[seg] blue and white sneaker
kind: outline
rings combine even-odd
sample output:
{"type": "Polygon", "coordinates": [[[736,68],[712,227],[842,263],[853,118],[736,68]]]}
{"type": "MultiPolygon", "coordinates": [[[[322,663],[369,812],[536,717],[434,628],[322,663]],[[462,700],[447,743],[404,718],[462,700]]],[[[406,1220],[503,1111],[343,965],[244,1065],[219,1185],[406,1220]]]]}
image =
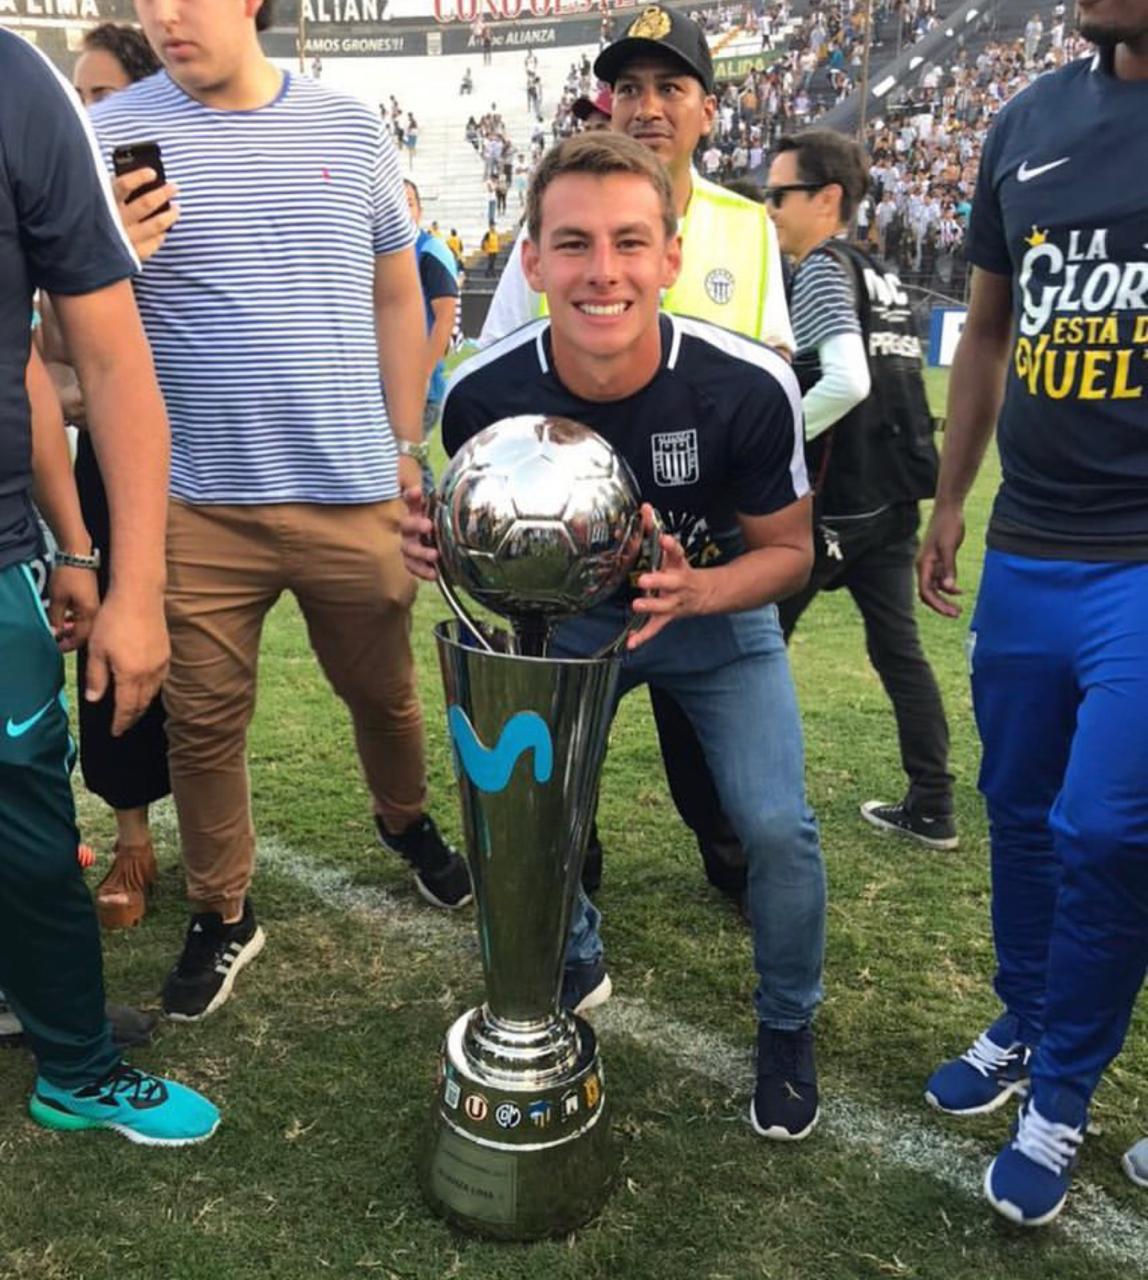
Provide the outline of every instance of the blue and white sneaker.
{"type": "Polygon", "coordinates": [[[1129,1179],[1139,1186],[1148,1188],[1148,1138],[1142,1138],[1125,1153],[1122,1159],[1122,1166],[1129,1179]]]}
{"type": "Polygon", "coordinates": [[[927,1083],[925,1097],[929,1104],[945,1113],[963,1116],[987,1114],[1002,1106],[1015,1094],[1026,1095],[1029,1083],[1029,1065],[1033,1049],[1018,1039],[1019,1019],[1006,1013],[981,1034],[969,1049],[959,1057],[944,1063],[934,1071],[927,1083]]]}
{"type": "Polygon", "coordinates": [[[560,999],[560,1006],[570,1012],[582,1015],[605,1003],[612,995],[612,983],[602,958],[595,961],[567,965],[564,970],[560,999]]]}
{"type": "Polygon", "coordinates": [[[1038,1111],[1032,1098],[1022,1104],[1012,1140],[998,1155],[986,1172],[983,1188],[988,1201],[997,1212],[1016,1225],[1035,1227],[1049,1223],[1058,1215],[1065,1202],[1087,1123],[1085,1104],[1078,1096],[1060,1088],[1044,1104],[1057,1117],[1053,1120],[1038,1111]]]}
{"type": "Polygon", "coordinates": [[[212,1136],[221,1120],[217,1108],[200,1094],[174,1082],[134,1069],[122,1062],[103,1078],[77,1090],[62,1089],[38,1077],[29,1102],[29,1113],[36,1122],[48,1128],[64,1131],[109,1129],[138,1144],[153,1146],[181,1146],[201,1142],[212,1136]]]}

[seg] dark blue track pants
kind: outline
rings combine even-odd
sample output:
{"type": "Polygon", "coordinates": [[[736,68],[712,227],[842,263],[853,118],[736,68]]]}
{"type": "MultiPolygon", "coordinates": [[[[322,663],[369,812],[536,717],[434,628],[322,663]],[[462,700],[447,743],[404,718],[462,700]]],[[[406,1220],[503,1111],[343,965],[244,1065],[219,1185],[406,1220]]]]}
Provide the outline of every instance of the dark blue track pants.
{"type": "Polygon", "coordinates": [[[983,752],[980,786],[987,802],[992,856],[992,915],[998,963],[995,990],[1009,1011],[1019,1016],[1023,1038],[1037,1045],[1032,1074],[1037,1107],[1046,1091],[1064,1086],[1089,1099],[1107,1065],[1119,1052],[1148,961],[1148,564],[1047,561],[989,551],[970,636],[972,687],[983,752]]]}

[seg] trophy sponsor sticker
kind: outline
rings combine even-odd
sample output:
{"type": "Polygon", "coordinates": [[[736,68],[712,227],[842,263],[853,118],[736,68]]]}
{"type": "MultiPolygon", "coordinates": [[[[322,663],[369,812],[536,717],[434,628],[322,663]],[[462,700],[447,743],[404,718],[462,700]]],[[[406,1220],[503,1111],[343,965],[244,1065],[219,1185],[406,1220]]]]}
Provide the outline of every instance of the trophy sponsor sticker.
{"type": "Polygon", "coordinates": [[[519,1107],[513,1103],[503,1102],[495,1109],[495,1121],[502,1129],[511,1129],[518,1126],[522,1118],[522,1113],[519,1107]]]}
{"type": "Polygon", "coordinates": [[[580,1109],[580,1098],[577,1090],[571,1090],[562,1096],[560,1100],[560,1109],[563,1122],[576,1116],[580,1109]]]}
{"type": "Polygon", "coordinates": [[[601,1085],[597,1072],[591,1072],[583,1083],[583,1088],[585,1096],[587,1109],[592,1111],[601,1098],[601,1085]]]}
{"type": "Polygon", "coordinates": [[[484,1121],[489,1112],[489,1105],[486,1098],[480,1094],[471,1094],[466,1097],[464,1105],[465,1114],[473,1121],[478,1122],[484,1121]]]}
{"type": "Polygon", "coordinates": [[[448,1078],[445,1083],[444,1092],[444,1101],[449,1108],[456,1111],[460,1103],[461,1093],[461,1089],[457,1082],[453,1079],[448,1078]]]}
{"type": "Polygon", "coordinates": [[[544,1128],[550,1125],[554,1112],[554,1106],[547,1100],[538,1100],[529,1104],[527,1111],[528,1118],[533,1127],[544,1128]]]}

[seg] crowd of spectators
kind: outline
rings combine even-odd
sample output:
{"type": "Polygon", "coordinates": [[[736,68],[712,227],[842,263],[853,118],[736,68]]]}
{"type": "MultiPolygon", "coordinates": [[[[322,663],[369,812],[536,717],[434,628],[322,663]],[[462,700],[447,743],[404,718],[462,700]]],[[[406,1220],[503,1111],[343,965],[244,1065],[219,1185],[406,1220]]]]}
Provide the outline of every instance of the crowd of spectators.
{"type": "MultiPolygon", "coordinates": [[[[1035,10],[1016,40],[990,42],[973,55],[962,49],[952,67],[927,66],[915,85],[868,127],[867,144],[872,163],[872,190],[858,212],[857,231],[900,270],[902,277],[960,297],[964,287],[963,245],[981,145],[995,111],[1036,76],[1082,54],[1085,42],[1068,30],[1064,3],[1044,13],[1035,10]]],[[[693,15],[711,35],[760,35],[763,59],[741,77],[719,81],[715,126],[697,154],[698,171],[717,183],[759,176],[779,136],[806,127],[853,91],[861,72],[868,0],[834,0],[795,20],[788,0],[764,4],[719,5],[693,15]]],[[[530,121],[530,137],[514,143],[496,106],[467,122],[466,137],[484,164],[487,224],[520,219],[529,174],[547,147],[584,127],[577,106],[599,93],[588,52],[572,62],[546,116],[543,111],[544,88],[533,52],[526,54],[523,85],[530,121]]],[[[874,48],[904,47],[924,37],[937,23],[937,0],[880,0],[873,6],[874,48]]],[[[403,142],[397,106],[392,98],[392,117],[403,142]]]]}
{"type": "Polygon", "coordinates": [[[1088,47],[1080,37],[1065,30],[1064,5],[1057,5],[1049,22],[1034,34],[1032,18],[1024,36],[1010,42],[990,42],[972,57],[962,51],[953,67],[930,67],[902,102],[868,127],[867,146],[871,159],[872,194],[862,211],[858,229],[873,241],[881,255],[897,266],[905,279],[931,284],[958,296],[963,293],[965,265],[962,252],[981,148],[992,119],[1003,104],[1042,73],[1083,55],[1088,47]]]}

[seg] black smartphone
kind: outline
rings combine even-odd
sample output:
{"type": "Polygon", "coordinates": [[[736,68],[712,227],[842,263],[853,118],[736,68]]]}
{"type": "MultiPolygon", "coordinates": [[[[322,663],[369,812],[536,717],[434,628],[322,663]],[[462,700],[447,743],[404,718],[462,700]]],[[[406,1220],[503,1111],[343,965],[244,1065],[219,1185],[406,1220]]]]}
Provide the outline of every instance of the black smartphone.
{"type": "MultiPolygon", "coordinates": [[[[155,140],[117,146],[112,155],[114,172],[118,176],[146,168],[153,170],[157,176],[155,180],[145,184],[135,191],[129,199],[129,203],[165,185],[167,181],[159,144],[155,140]]],[[[153,217],[168,210],[171,206],[169,201],[148,217],[153,217]]]]}

